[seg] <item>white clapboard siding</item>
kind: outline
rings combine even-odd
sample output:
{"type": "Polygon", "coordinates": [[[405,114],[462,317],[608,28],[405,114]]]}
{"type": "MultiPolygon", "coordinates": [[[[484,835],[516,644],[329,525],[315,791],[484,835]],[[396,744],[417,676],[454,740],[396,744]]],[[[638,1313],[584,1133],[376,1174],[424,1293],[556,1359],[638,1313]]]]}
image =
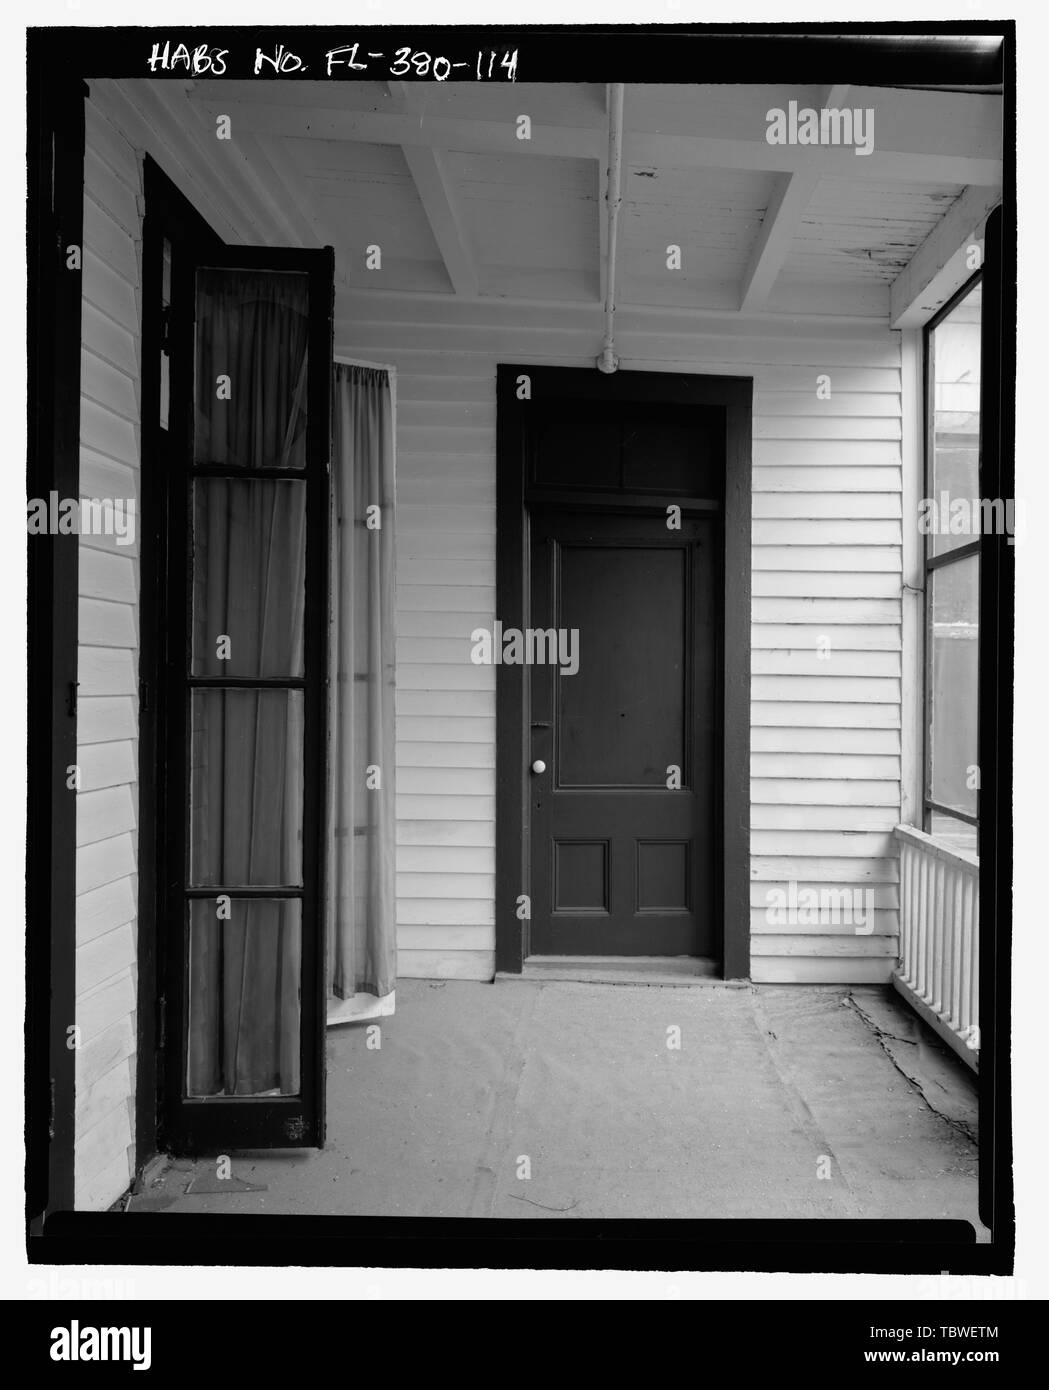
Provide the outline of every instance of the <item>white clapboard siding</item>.
{"type": "Polygon", "coordinates": [[[758,982],[882,982],[890,979],[898,947],[898,867],[893,865],[885,832],[900,811],[901,743],[902,413],[895,372],[900,364],[897,340],[887,333],[877,361],[868,366],[886,375],[855,380],[852,368],[828,367],[834,388],[830,402],[817,400],[812,387],[796,393],[796,409],[756,387],[755,403],[781,426],[774,448],[771,428],[757,430],[753,492],[755,573],[752,618],[752,912],[758,911],[754,889],[859,886],[876,895],[871,934],[861,936],[845,925],[782,932],[752,921],[752,978],[758,982]],[[847,409],[831,412],[835,400],[847,409]]]}
{"type": "Polygon", "coordinates": [[[869,627],[889,626],[899,628],[899,598],[863,598],[834,596],[826,597],[781,598],[777,596],[755,596],[752,600],[752,617],[755,624],[776,623],[808,624],[819,625],[859,624],[869,627]]]}
{"type": "Polygon", "coordinates": [[[862,598],[898,597],[900,590],[900,576],[899,572],[827,571],[810,571],[794,572],[786,570],[769,572],[758,562],[752,577],[752,592],[756,597],[785,596],[800,598],[856,597],[862,598]]]}
{"type": "Polygon", "coordinates": [[[119,1108],[121,1101],[125,1099],[132,1081],[130,1058],[126,1057],[108,1066],[95,1083],[81,1088],[78,1092],[76,1100],[76,1121],[83,1132],[91,1129],[113,1111],[119,1108]]]}
{"type": "MultiPolygon", "coordinates": [[[[81,537],[79,569],[80,596],[78,746],[76,1020],[81,1034],[76,1069],[75,1201],[78,1208],[104,1209],[120,1196],[133,1176],[137,830],[137,724],[138,540],[122,545],[115,536],[81,537]]],[[[141,185],[139,156],[89,99],[86,135],[81,382],[81,497],[135,500],[137,508],[139,470],[141,185]]]]}
{"type": "Polygon", "coordinates": [[[821,660],[830,660],[829,653],[840,653],[878,651],[900,651],[902,643],[899,629],[890,625],[835,624],[832,631],[827,631],[828,624],[783,623],[765,622],[755,625],[752,638],[753,663],[765,659],[762,649],[807,654],[821,653],[821,660]]]}
{"type": "Polygon", "coordinates": [[[818,954],[827,959],[858,958],[877,958],[888,962],[891,968],[895,966],[898,953],[896,937],[892,935],[863,934],[853,928],[846,927],[835,933],[810,933],[810,929],[794,934],[753,934],[751,946],[752,956],[760,958],[770,956],[781,961],[799,957],[806,958],[818,954]]]}
{"type": "Polygon", "coordinates": [[[398,469],[398,649],[397,654],[398,968],[401,975],[490,979],[494,964],[494,670],[470,663],[470,632],[491,623],[494,606],[495,558],[494,467],[494,382],[468,370],[460,378],[441,377],[439,393],[425,379],[399,374],[397,429],[398,469]]]}
{"type": "Polygon", "coordinates": [[[77,948],[76,963],[78,989],[87,991],[127,970],[135,960],[135,946],[133,925],[129,923],[108,932],[77,948]]]}
{"type": "Polygon", "coordinates": [[[483,742],[468,742],[458,739],[448,742],[398,742],[398,760],[407,768],[494,768],[494,749],[491,744],[483,742]]]}
{"type": "Polygon", "coordinates": [[[78,803],[77,836],[77,846],[93,844],[111,840],[125,832],[135,831],[136,823],[136,809],[132,786],[120,785],[91,792],[81,792],[78,803]]]}
{"type": "Polygon", "coordinates": [[[875,831],[892,828],[898,820],[898,809],[890,806],[809,805],[803,804],[773,805],[751,801],[751,828],[756,831],[822,831],[826,830],[846,833],[875,831]]]}
{"type": "Polygon", "coordinates": [[[134,922],[136,915],[136,900],[133,879],[129,876],[123,876],[102,884],[97,888],[81,893],[77,899],[76,929],[78,946],[112,929],[114,922],[118,925],[134,922]]]}
{"type": "Polygon", "coordinates": [[[899,754],[901,749],[901,736],[899,728],[870,728],[794,726],[788,733],[770,724],[759,725],[754,722],[751,729],[751,745],[752,757],[761,754],[781,754],[787,756],[801,756],[807,753],[827,753],[847,756],[855,754],[868,754],[880,756],[899,754]]]}
{"type": "Polygon", "coordinates": [[[771,649],[752,649],[752,672],[761,675],[805,675],[838,677],[853,676],[898,678],[901,673],[901,660],[899,651],[880,651],[850,650],[835,643],[831,635],[827,633],[822,649],[814,650],[807,646],[807,639],[797,644],[801,649],[778,646],[771,649]]]}
{"type": "Polygon", "coordinates": [[[133,698],[129,696],[80,697],[78,705],[78,736],[82,743],[98,744],[135,738],[137,729],[137,714],[133,698]]]}
{"type": "Polygon", "coordinates": [[[751,779],[765,778],[820,780],[841,779],[882,779],[897,782],[900,772],[900,757],[878,753],[862,754],[807,751],[773,752],[756,752],[751,750],[751,779]]]}
{"type": "Polygon", "coordinates": [[[135,783],[137,775],[135,746],[128,740],[78,746],[78,761],[82,791],[89,792],[103,787],[135,783]]]}
{"type": "MultiPolygon", "coordinates": [[[[788,893],[792,882],[797,893],[825,890],[832,894],[839,893],[844,889],[854,890],[861,889],[871,896],[862,898],[861,902],[879,910],[899,910],[900,889],[898,882],[859,881],[855,879],[834,883],[827,881],[800,881],[794,872],[777,879],[753,880],[750,885],[750,901],[752,908],[766,909],[785,900],[779,895],[788,893]]],[[[827,900],[833,905],[834,898],[827,900]]]]}
{"type": "Polygon", "coordinates": [[[805,778],[801,777],[761,778],[752,776],[751,787],[751,806],[765,805],[785,807],[798,812],[809,806],[852,808],[867,807],[898,807],[899,791],[896,779],[859,779],[841,775],[835,778],[805,778]]]}
{"type": "MultiPolygon", "coordinates": [[[[764,699],[752,698],[751,709],[752,732],[766,727],[813,730],[823,728],[862,729],[900,729],[899,706],[891,702],[866,704],[845,701],[843,692],[836,699],[832,688],[823,700],[804,702],[784,696],[777,700],[773,691],[764,699]]],[[[790,734],[781,734],[782,746],[789,746],[790,734]]],[[[793,695],[793,688],[786,684],[782,689],[793,695]]]]}
{"type": "MultiPolygon", "coordinates": [[[[398,800],[398,967],[401,975],[489,979],[494,971],[494,802],[495,780],[494,668],[472,665],[470,633],[493,622],[495,594],[495,361],[462,360],[451,373],[444,353],[399,369],[397,387],[398,511],[397,778],[398,800]]],[[[401,335],[406,347],[412,338],[411,328],[401,335]]]]}
{"type": "MultiPolygon", "coordinates": [[[[755,517],[781,515],[777,508],[784,504],[778,494],[805,494],[804,511],[814,506],[821,509],[813,515],[865,515],[865,510],[855,513],[850,510],[852,494],[856,494],[860,509],[878,509],[874,514],[901,515],[902,506],[898,491],[901,481],[901,468],[897,466],[880,466],[846,465],[838,467],[819,467],[800,465],[755,466],[752,473],[755,517]]],[[[787,515],[799,515],[801,511],[792,511],[787,515]]]]}
{"type": "MultiPolygon", "coordinates": [[[[804,910],[800,908],[789,911],[784,905],[791,899],[776,896],[766,902],[751,907],[752,952],[756,937],[785,938],[795,936],[840,937],[847,946],[849,937],[874,938],[897,937],[899,930],[898,910],[892,909],[879,909],[868,903],[862,889],[855,891],[849,886],[821,886],[827,895],[826,904],[818,911],[818,920],[806,920],[804,910]]],[[[766,940],[762,946],[768,950],[771,944],[766,940]]]]}
{"type": "Polygon", "coordinates": [[[810,872],[817,883],[833,885],[845,883],[899,883],[898,864],[879,856],[863,858],[859,854],[837,857],[828,854],[796,857],[766,853],[752,858],[750,871],[752,883],[800,883],[806,871],[810,872]]]}
{"type": "MultiPolygon", "coordinates": [[[[781,328],[735,322],[690,324],[686,333],[670,313],[624,310],[617,345],[624,368],[754,376],[752,673],[752,876],[763,884],[878,885],[878,948],[849,928],[764,934],[751,969],[755,980],[888,981],[895,947],[898,874],[890,838],[900,808],[902,483],[900,356],[897,335],[873,327],[781,328]],[[817,375],[831,375],[831,399],[817,399],[817,375]]],[[[336,303],[338,352],[395,366],[398,374],[398,936],[401,973],[466,978],[491,975],[494,945],[492,889],[495,743],[493,670],[469,663],[470,633],[494,620],[495,378],[498,361],[592,366],[595,335],[538,308],[507,309],[353,295],[336,303]]]]}

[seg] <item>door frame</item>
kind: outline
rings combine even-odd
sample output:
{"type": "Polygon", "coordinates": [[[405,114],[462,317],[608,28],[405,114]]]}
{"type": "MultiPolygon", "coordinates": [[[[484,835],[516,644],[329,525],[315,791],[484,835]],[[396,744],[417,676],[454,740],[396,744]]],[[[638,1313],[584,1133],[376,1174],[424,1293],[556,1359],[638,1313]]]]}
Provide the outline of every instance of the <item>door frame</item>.
{"type": "MultiPolygon", "coordinates": [[[[725,407],[726,422],[719,689],[719,722],[722,748],[715,802],[716,909],[721,930],[721,963],[723,979],[747,979],[750,972],[749,843],[750,801],[751,432],[753,381],[748,377],[621,371],[607,376],[592,369],[499,363],[497,371],[496,615],[507,627],[530,627],[530,517],[526,496],[528,400],[517,399],[518,377],[529,376],[532,399],[549,387],[563,400],[650,403],[725,407]]],[[[501,664],[496,667],[495,931],[497,972],[520,974],[528,952],[528,922],[517,917],[519,895],[530,893],[531,845],[527,768],[530,758],[530,718],[527,668],[501,664]]]]}
{"type": "MultiPolygon", "coordinates": [[[[53,1214],[74,1209],[75,1054],[67,1031],[76,1023],[75,959],[77,794],[68,784],[69,769],[77,764],[78,603],[79,535],[74,533],[27,536],[27,756],[25,1085],[26,1089],[26,1215],[31,1233],[38,1234],[53,1214]]],[[[27,45],[27,498],[79,498],[82,260],[70,263],[69,249],[83,247],[83,223],[86,84],[52,72],[42,30],[29,30],[27,45]]]]}

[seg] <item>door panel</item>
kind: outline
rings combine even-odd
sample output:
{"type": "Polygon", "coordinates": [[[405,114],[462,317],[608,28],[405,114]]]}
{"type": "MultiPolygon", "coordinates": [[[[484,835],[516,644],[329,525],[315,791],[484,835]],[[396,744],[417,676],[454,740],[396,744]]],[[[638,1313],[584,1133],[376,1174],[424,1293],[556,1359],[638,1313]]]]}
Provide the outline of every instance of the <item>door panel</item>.
{"type": "Polygon", "coordinates": [[[536,506],[532,513],[531,622],[535,628],[575,631],[578,669],[574,674],[555,665],[530,666],[531,758],[547,766],[530,774],[532,836],[531,955],[712,955],[716,948],[713,810],[715,789],[717,517],[683,517],[680,529],[668,530],[665,514],[596,514],[536,506]]]}
{"type": "Polygon", "coordinates": [[[586,657],[576,674],[557,682],[557,786],[665,786],[667,765],[683,765],[685,740],[686,633],[685,629],[687,553],[682,547],[611,546],[577,541],[563,543],[559,551],[557,626],[585,633],[586,657]],[[661,672],[659,681],[651,680],[653,670],[661,672]]]}

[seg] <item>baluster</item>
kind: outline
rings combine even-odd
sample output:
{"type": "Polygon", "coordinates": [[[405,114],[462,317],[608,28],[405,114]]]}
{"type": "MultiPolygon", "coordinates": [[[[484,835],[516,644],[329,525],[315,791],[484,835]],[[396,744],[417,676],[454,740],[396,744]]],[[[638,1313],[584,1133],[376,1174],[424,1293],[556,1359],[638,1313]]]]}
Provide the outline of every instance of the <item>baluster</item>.
{"type": "Polygon", "coordinates": [[[969,998],[970,1002],[970,1023],[980,1026],[979,996],[979,961],[980,957],[979,946],[980,939],[979,924],[979,894],[978,879],[974,876],[973,881],[973,898],[972,943],[970,951],[971,974],[969,998]]]}
{"type": "Polygon", "coordinates": [[[946,973],[944,1011],[948,1024],[957,1032],[960,959],[963,905],[964,872],[959,866],[951,866],[951,910],[946,952],[946,973]]]}
{"type": "Polygon", "coordinates": [[[973,883],[971,876],[966,872],[964,880],[963,909],[961,927],[961,966],[959,988],[959,1005],[957,1025],[959,1033],[963,1036],[973,1020],[971,1006],[970,989],[972,974],[972,964],[975,947],[975,937],[973,917],[974,900],[973,883]]]}
{"type": "Polygon", "coordinates": [[[947,922],[947,869],[943,860],[937,859],[936,866],[936,887],[933,947],[933,980],[931,1004],[935,1012],[942,1015],[943,1011],[944,985],[944,944],[947,922]]]}
{"type": "Polygon", "coordinates": [[[931,882],[930,863],[927,857],[923,854],[920,867],[921,893],[920,920],[921,924],[921,947],[920,976],[918,992],[923,1000],[927,1000],[930,977],[931,934],[930,927],[930,892],[931,882]]]}
{"type": "Polygon", "coordinates": [[[913,964],[911,982],[916,993],[920,994],[923,962],[922,906],[924,861],[921,855],[915,854],[912,861],[913,874],[912,951],[913,964]]]}
{"type": "Polygon", "coordinates": [[[920,882],[919,877],[920,859],[913,847],[908,847],[909,862],[908,875],[909,880],[908,895],[908,980],[912,988],[917,988],[919,969],[919,956],[920,882]]]}

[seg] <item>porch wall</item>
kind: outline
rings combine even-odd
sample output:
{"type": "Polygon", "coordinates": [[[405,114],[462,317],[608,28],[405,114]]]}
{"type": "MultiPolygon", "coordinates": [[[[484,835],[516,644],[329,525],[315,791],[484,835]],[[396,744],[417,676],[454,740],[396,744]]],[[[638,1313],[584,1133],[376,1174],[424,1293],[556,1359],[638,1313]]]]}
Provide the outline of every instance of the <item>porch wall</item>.
{"type": "MultiPolygon", "coordinates": [[[[887,982],[897,953],[898,874],[890,836],[900,814],[901,696],[901,370],[899,334],[877,327],[787,322],[781,325],[628,310],[617,321],[622,368],[754,376],[751,895],[752,978],[757,981],[887,982]],[[768,923],[768,891],[801,887],[872,889],[874,928],[860,935],[852,925],[803,927],[768,923]],[[817,375],[830,375],[830,400],[817,398],[817,375]]],[[[495,370],[498,361],[592,367],[598,318],[579,310],[442,304],[439,299],[345,293],[337,297],[336,351],[398,368],[398,650],[397,713],[399,971],[402,975],[489,979],[494,971],[494,669],[469,663],[469,633],[495,618],[495,370]]]]}
{"type": "MultiPolygon", "coordinates": [[[[104,1209],[126,1189],[134,1167],[134,1056],[136,1047],[138,634],[138,524],[133,546],[118,546],[113,536],[81,536],[79,564],[78,758],[81,782],[77,803],[76,1021],[81,1035],[76,1061],[75,1202],[80,1209],[104,1209]]],[[[89,100],[86,106],[86,148],[84,213],[80,491],[86,497],[139,499],[141,162],[129,144],[89,100]]]]}

